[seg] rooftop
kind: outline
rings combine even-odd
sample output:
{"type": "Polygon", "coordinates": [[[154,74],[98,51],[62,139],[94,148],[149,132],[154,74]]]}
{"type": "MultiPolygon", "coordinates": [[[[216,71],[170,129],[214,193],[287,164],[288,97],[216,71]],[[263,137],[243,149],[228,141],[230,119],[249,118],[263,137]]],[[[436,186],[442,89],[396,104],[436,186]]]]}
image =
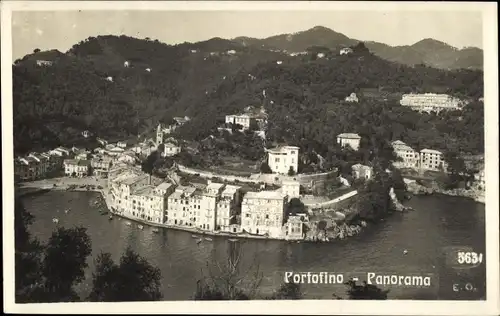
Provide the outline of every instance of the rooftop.
{"type": "Polygon", "coordinates": [[[255,192],[249,191],[251,192],[247,192],[244,196],[244,199],[270,199],[281,200],[284,198],[284,194],[278,191],[263,191],[255,192]]]}
{"type": "Polygon", "coordinates": [[[367,168],[371,168],[370,166],[364,165],[358,163],[358,164],[353,165],[352,168],[353,169],[367,168]]]}
{"type": "Polygon", "coordinates": [[[166,190],[173,186],[174,185],[168,182],[164,182],[162,183],[156,187],[156,189],[161,190],[166,190]]]}
{"type": "Polygon", "coordinates": [[[421,152],[424,153],[442,154],[442,152],[438,151],[439,150],[427,149],[422,149],[421,152]]]}
{"type": "Polygon", "coordinates": [[[144,196],[151,195],[153,191],[153,186],[148,185],[137,188],[133,193],[135,195],[144,196]]]}
{"type": "Polygon", "coordinates": [[[217,191],[221,189],[224,185],[225,184],[219,183],[211,182],[213,183],[209,183],[206,187],[206,190],[213,190],[217,191]]]}
{"type": "Polygon", "coordinates": [[[222,193],[224,195],[232,195],[241,188],[240,186],[230,185],[226,185],[222,193]]]}
{"type": "Polygon", "coordinates": [[[361,136],[357,135],[359,134],[353,133],[341,133],[343,134],[339,134],[337,137],[341,138],[354,139],[361,139],[361,136]]]}

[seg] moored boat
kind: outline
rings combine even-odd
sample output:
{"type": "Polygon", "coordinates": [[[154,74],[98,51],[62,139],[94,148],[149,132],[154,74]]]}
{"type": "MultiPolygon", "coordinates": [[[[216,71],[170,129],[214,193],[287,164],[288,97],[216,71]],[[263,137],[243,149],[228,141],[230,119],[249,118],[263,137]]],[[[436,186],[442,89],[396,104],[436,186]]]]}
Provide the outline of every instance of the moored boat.
{"type": "Polygon", "coordinates": [[[53,218],[52,221],[52,222],[57,224],[59,221],[57,218],[53,218]]]}
{"type": "Polygon", "coordinates": [[[158,228],[154,228],[152,231],[155,233],[158,233],[159,231],[159,229],[158,228]]]}
{"type": "Polygon", "coordinates": [[[131,223],[130,222],[126,222],[127,227],[128,226],[131,226],[131,223]]]}
{"type": "Polygon", "coordinates": [[[201,239],[199,239],[195,242],[198,244],[202,242],[204,240],[200,238],[201,239]]]}
{"type": "Polygon", "coordinates": [[[108,218],[108,220],[113,220],[113,216],[111,214],[108,218]]]}
{"type": "Polygon", "coordinates": [[[233,242],[239,241],[237,240],[239,239],[230,238],[232,239],[228,239],[228,241],[233,242]]]}
{"type": "Polygon", "coordinates": [[[140,225],[136,226],[140,229],[143,229],[144,228],[143,225],[138,224],[140,225]]]}
{"type": "Polygon", "coordinates": [[[199,238],[199,236],[193,234],[191,237],[194,238],[199,238]]]}
{"type": "Polygon", "coordinates": [[[209,237],[205,237],[204,239],[208,241],[212,241],[213,239],[209,237]]]}

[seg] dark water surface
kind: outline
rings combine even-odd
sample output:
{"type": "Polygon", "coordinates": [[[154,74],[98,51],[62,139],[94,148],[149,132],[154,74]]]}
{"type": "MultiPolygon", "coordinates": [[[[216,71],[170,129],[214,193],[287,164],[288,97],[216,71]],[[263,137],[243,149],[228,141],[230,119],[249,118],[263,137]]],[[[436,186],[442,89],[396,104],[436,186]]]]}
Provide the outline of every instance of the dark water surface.
{"type": "MultiPolygon", "coordinates": [[[[485,206],[468,199],[435,195],[426,197],[415,197],[407,203],[416,211],[403,214],[397,214],[381,223],[367,228],[360,235],[326,244],[290,243],[278,241],[244,240],[238,242],[241,248],[243,270],[258,267],[263,274],[260,292],[266,294],[277,288],[283,280],[285,271],[310,272],[333,272],[346,273],[375,272],[389,274],[405,274],[432,273],[434,286],[430,289],[391,287],[389,299],[476,299],[485,297],[485,264],[473,269],[457,270],[446,264],[443,258],[443,248],[453,246],[471,246],[475,251],[485,253],[485,206]],[[463,284],[470,281],[476,289],[472,292],[463,291],[453,292],[453,283],[463,284]]],[[[107,216],[101,216],[96,208],[88,203],[96,198],[96,194],[89,192],[51,192],[24,198],[25,207],[36,217],[31,230],[40,240],[47,241],[56,225],[52,223],[52,218],[59,217],[59,225],[70,227],[77,225],[86,227],[92,240],[93,254],[88,261],[87,280],[78,288],[83,298],[88,293],[94,266],[93,259],[101,252],[110,252],[116,262],[128,245],[161,269],[164,296],[166,300],[183,300],[191,298],[202,270],[206,270],[207,261],[217,260],[222,261],[227,257],[230,242],[224,237],[213,237],[213,241],[207,241],[197,244],[191,233],[164,229],[155,234],[147,225],[140,231],[135,223],[128,227],[125,219],[108,221],[107,216]],[[70,212],[66,215],[64,210],[69,208],[70,212]]],[[[302,286],[307,298],[330,299],[333,293],[345,297],[345,285],[315,284],[302,286]]]]}

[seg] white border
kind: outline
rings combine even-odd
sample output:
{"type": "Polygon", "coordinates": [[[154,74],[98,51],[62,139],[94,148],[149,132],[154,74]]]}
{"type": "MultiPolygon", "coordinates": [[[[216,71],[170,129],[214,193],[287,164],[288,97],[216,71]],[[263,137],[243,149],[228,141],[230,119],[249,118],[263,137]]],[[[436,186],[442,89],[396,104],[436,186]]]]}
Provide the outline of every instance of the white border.
{"type": "Polygon", "coordinates": [[[178,1],[161,2],[157,1],[125,2],[108,1],[104,2],[87,1],[83,2],[15,1],[2,1],[1,30],[2,94],[2,158],[3,199],[4,312],[15,313],[52,313],[56,314],[75,313],[149,313],[153,314],[184,313],[222,314],[226,313],[267,314],[358,314],[391,315],[423,314],[434,315],[496,315],[500,313],[499,299],[499,236],[498,177],[498,62],[497,3],[417,2],[272,2],[244,2],[226,1],[222,2],[178,1]],[[480,11],[483,15],[483,32],[485,104],[489,105],[485,108],[486,216],[486,234],[487,301],[422,301],[400,300],[383,301],[311,300],[289,301],[242,301],[205,302],[195,301],[136,303],[81,303],[27,304],[23,305],[14,303],[14,285],[13,196],[13,172],[6,172],[13,169],[12,80],[12,56],[11,11],[54,11],[79,9],[84,10],[186,10],[207,11],[211,10],[252,11],[356,10],[361,11],[410,11],[430,10],[437,11],[480,11]]]}

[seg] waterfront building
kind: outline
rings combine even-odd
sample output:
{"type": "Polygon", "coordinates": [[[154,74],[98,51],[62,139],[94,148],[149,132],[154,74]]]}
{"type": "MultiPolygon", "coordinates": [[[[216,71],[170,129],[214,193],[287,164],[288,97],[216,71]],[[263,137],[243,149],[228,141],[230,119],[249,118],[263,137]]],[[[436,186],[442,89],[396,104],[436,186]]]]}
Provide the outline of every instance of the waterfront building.
{"type": "Polygon", "coordinates": [[[168,210],[165,217],[165,222],[171,225],[186,226],[192,227],[195,220],[196,219],[190,215],[193,213],[192,209],[200,209],[201,200],[198,196],[194,197],[194,195],[196,188],[192,186],[178,186],[172,194],[168,198],[168,210]]]}
{"type": "Polygon", "coordinates": [[[69,176],[84,177],[89,175],[90,168],[89,168],[91,164],[89,160],[64,159],[66,160],[63,161],[64,171],[66,176],[69,176]]]}
{"type": "Polygon", "coordinates": [[[474,181],[477,188],[478,189],[484,191],[485,191],[485,174],[484,165],[483,167],[478,173],[474,174],[474,181]]]}
{"type": "Polygon", "coordinates": [[[373,175],[373,171],[372,167],[360,164],[356,164],[352,166],[352,174],[353,178],[358,179],[363,179],[367,180],[371,179],[372,175],[373,175]]]}
{"type": "Polygon", "coordinates": [[[170,141],[164,144],[164,151],[160,154],[163,156],[173,156],[181,152],[181,147],[177,145],[173,142],[170,141]]]}
{"type": "Polygon", "coordinates": [[[243,230],[251,234],[266,236],[273,238],[277,238],[282,236],[282,229],[284,221],[285,206],[287,202],[286,196],[282,193],[278,191],[262,191],[258,192],[248,192],[243,196],[241,212],[241,226],[243,230]]]}
{"type": "Polygon", "coordinates": [[[420,168],[425,170],[429,170],[440,171],[446,170],[446,165],[444,159],[443,153],[439,151],[430,149],[424,149],[420,151],[420,168]]]}
{"type": "Polygon", "coordinates": [[[337,142],[341,147],[350,146],[353,150],[358,151],[360,142],[361,138],[362,137],[355,133],[342,133],[337,136],[337,142]]]}
{"type": "Polygon", "coordinates": [[[444,94],[424,93],[426,94],[404,94],[400,102],[401,106],[406,106],[416,111],[423,112],[430,112],[432,111],[439,112],[443,110],[457,110],[461,108],[462,102],[457,98],[444,94]]]}
{"type": "Polygon", "coordinates": [[[391,143],[394,151],[397,157],[401,158],[402,161],[396,161],[392,164],[396,167],[401,168],[418,168],[419,164],[420,156],[419,158],[419,153],[409,146],[400,140],[396,140],[391,143]]]}
{"type": "Polygon", "coordinates": [[[167,182],[164,182],[156,186],[152,184],[141,186],[132,191],[130,198],[132,202],[131,207],[127,209],[125,214],[146,221],[153,222],[159,224],[164,224],[165,214],[168,208],[168,196],[173,193],[175,186],[167,182]]]}
{"type": "Polygon", "coordinates": [[[32,161],[36,167],[36,178],[41,178],[45,176],[48,172],[50,169],[49,163],[49,159],[41,154],[32,152],[28,156],[28,157],[33,159],[32,161]]]}
{"type": "Polygon", "coordinates": [[[35,178],[35,174],[33,174],[32,170],[30,167],[29,163],[26,159],[22,158],[18,158],[14,159],[14,174],[19,177],[19,179],[23,181],[27,181],[34,180],[35,178]]]}
{"type": "Polygon", "coordinates": [[[300,182],[295,180],[283,180],[282,183],[281,192],[287,196],[288,196],[290,200],[292,198],[296,198],[300,197],[300,182]]]}
{"type": "Polygon", "coordinates": [[[91,165],[93,172],[94,175],[103,177],[107,177],[108,173],[111,168],[113,164],[111,158],[106,156],[102,156],[104,157],[95,157],[91,159],[91,165]]]}
{"type": "Polygon", "coordinates": [[[233,185],[225,185],[223,190],[217,203],[216,226],[216,230],[231,232],[236,232],[237,230],[234,226],[236,218],[241,212],[241,187],[233,185]]]}
{"type": "Polygon", "coordinates": [[[355,102],[357,103],[359,101],[357,97],[356,93],[352,92],[354,93],[352,93],[348,96],[345,99],[346,102],[355,102]]]}
{"type": "Polygon", "coordinates": [[[268,156],[268,164],[273,173],[287,174],[291,168],[297,174],[298,167],[299,147],[293,146],[283,146],[267,150],[268,156]]]}
{"type": "Polygon", "coordinates": [[[287,221],[284,226],[285,234],[285,239],[290,240],[299,240],[303,239],[304,235],[303,229],[304,225],[304,223],[307,219],[307,215],[305,214],[298,214],[294,215],[288,215],[287,221]]]}

